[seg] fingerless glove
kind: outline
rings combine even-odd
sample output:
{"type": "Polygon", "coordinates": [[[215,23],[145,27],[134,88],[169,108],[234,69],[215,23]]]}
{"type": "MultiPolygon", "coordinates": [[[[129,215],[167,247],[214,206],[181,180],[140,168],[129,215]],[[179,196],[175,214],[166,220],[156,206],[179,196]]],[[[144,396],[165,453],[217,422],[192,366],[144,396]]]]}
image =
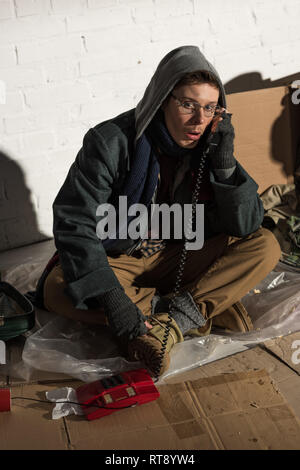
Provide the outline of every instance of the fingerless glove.
{"type": "Polygon", "coordinates": [[[236,166],[236,161],[233,154],[234,150],[234,129],[231,123],[231,114],[223,112],[221,116],[223,120],[219,122],[216,130],[210,137],[209,142],[210,146],[211,166],[218,178],[224,180],[230,177],[234,171],[236,166]]]}
{"type": "Polygon", "coordinates": [[[130,341],[136,337],[147,333],[147,328],[145,324],[146,317],[142,313],[138,307],[133,303],[122,288],[116,288],[107,292],[98,298],[99,303],[103,306],[105,315],[106,315],[109,325],[115,335],[120,338],[130,341]]]}

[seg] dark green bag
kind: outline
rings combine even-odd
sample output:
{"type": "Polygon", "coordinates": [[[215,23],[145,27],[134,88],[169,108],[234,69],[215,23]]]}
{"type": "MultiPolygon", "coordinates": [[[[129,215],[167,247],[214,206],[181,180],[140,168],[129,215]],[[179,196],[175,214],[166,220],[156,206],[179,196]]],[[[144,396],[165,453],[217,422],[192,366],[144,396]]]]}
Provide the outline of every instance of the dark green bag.
{"type": "Polygon", "coordinates": [[[6,282],[0,282],[0,340],[5,341],[18,336],[33,328],[35,324],[35,313],[34,308],[29,299],[22,294],[10,284],[6,282]]]}

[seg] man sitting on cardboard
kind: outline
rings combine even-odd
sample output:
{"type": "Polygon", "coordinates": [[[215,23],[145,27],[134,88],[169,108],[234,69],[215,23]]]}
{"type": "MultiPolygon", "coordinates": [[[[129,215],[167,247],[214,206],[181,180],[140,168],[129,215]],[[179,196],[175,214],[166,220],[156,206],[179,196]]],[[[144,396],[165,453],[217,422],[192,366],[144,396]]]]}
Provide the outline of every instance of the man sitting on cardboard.
{"type": "Polygon", "coordinates": [[[50,311],[91,324],[107,324],[124,349],[129,360],[141,360],[155,377],[168,369],[171,347],[188,335],[208,335],[213,326],[248,332],[252,327],[251,320],[239,300],[271,271],[280,257],[280,247],[271,232],[261,227],[264,211],[257,192],[258,186],[236,160],[233,154],[234,131],[226,105],[225,91],[218,73],[195,46],[183,46],[172,51],[163,58],[136,108],[95,126],[85,135],[82,146],[54,203],[54,234],[57,251],[55,262],[50,263],[39,284],[39,290],[43,295],[44,306],[50,311]],[[185,240],[153,238],[134,239],[128,235],[122,236],[132,220],[129,212],[120,214],[120,196],[125,196],[128,208],[138,203],[149,209],[152,203],[181,204],[204,203],[204,244],[202,248],[186,250],[185,240]],[[122,220],[116,228],[116,236],[100,240],[97,225],[101,208],[115,209],[122,220]]]}

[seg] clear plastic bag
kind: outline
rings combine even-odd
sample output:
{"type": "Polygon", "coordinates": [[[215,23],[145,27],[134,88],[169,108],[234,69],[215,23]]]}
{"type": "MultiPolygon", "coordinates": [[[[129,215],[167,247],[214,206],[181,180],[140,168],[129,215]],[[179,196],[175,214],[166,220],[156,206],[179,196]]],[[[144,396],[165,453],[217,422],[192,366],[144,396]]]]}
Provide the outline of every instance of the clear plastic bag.
{"type": "MultiPolygon", "coordinates": [[[[159,381],[163,382],[165,378],[246,349],[262,341],[294,332],[300,330],[300,273],[280,262],[275,269],[257,286],[242,299],[252,319],[255,330],[249,333],[219,334],[214,334],[201,338],[186,339],[183,343],[177,344],[172,350],[170,368],[159,381]]],[[[15,367],[15,371],[28,381],[32,370],[37,369],[65,374],[86,382],[90,382],[126,370],[142,367],[141,363],[126,361],[121,355],[107,327],[93,327],[56,316],[40,311],[37,316],[37,331],[28,336],[23,350],[22,363],[15,367]],[[39,321],[43,316],[43,326],[39,321]]]]}

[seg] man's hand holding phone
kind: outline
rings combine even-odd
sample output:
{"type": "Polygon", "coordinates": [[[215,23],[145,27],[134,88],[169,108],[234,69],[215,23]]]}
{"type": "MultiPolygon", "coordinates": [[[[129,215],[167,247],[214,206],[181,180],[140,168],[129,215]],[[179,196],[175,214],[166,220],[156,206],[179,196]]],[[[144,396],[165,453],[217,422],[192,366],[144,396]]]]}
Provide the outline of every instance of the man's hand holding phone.
{"type": "Polygon", "coordinates": [[[231,118],[232,114],[228,112],[225,108],[221,108],[217,114],[214,117],[211,124],[211,132],[208,138],[209,148],[209,153],[211,160],[212,169],[225,169],[234,168],[236,164],[233,154],[234,148],[234,129],[231,122],[231,118]]]}

